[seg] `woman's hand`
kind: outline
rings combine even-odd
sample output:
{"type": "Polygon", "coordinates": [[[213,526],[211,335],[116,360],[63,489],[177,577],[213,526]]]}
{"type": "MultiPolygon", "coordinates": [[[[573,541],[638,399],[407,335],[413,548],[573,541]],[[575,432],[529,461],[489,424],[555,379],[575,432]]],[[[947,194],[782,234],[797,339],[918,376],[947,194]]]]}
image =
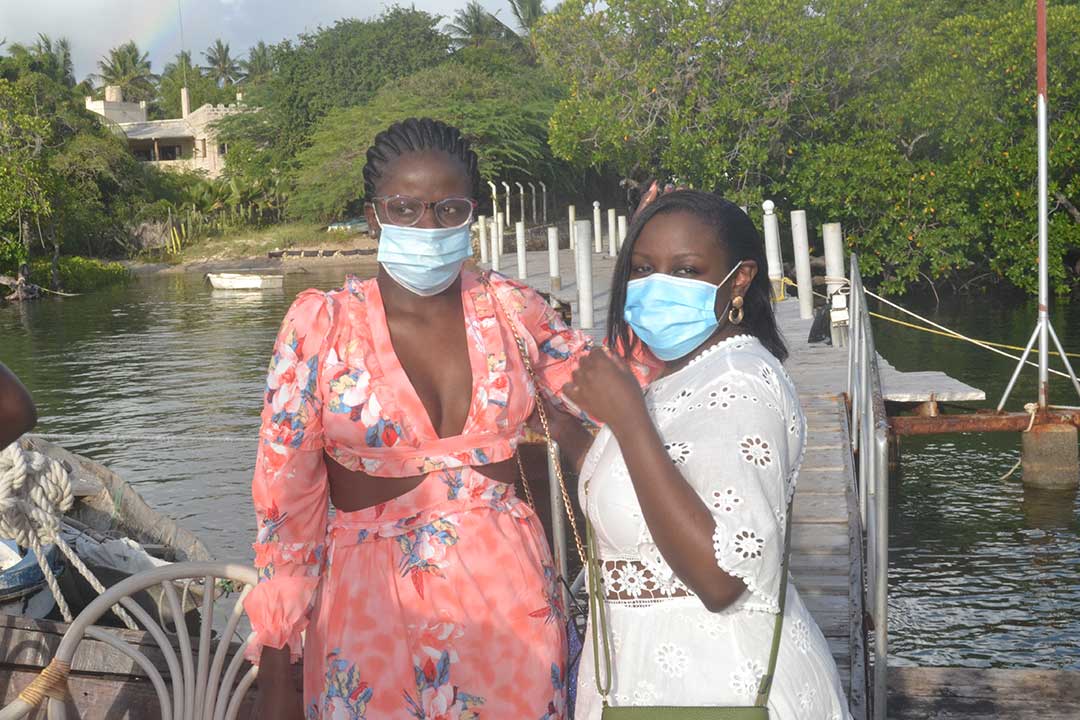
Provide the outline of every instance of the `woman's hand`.
{"type": "Polygon", "coordinates": [[[641,387],[626,362],[605,348],[594,348],[581,362],[573,374],[570,382],[563,386],[563,391],[572,402],[599,422],[609,425],[617,435],[619,430],[643,419],[648,422],[648,415],[643,399],[641,387]]]}
{"type": "Polygon", "coordinates": [[[303,703],[302,664],[291,664],[289,649],[264,648],[261,654],[255,707],[251,715],[251,720],[302,720],[304,716],[303,703]]]}

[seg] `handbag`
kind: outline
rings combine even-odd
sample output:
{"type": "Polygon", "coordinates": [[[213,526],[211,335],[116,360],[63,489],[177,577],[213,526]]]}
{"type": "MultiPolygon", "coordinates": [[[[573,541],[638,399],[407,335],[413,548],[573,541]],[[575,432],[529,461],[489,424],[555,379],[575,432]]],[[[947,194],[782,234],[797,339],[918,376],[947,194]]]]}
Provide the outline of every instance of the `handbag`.
{"type": "MultiPolygon", "coordinates": [[[[596,688],[601,696],[603,705],[601,717],[605,720],[769,720],[767,704],[772,685],[782,634],[790,553],[792,504],[789,500],[785,528],[785,544],[781,567],[781,579],[779,591],[779,611],[776,618],[768,668],[761,680],[754,706],[683,707],[663,706],[613,707],[608,704],[612,677],[611,673],[612,657],[608,634],[605,596],[593,528],[586,515],[587,557],[587,569],[590,611],[593,617],[592,640],[596,688]],[[601,679],[601,656],[604,664],[604,680],[601,679]]],[[[584,495],[588,496],[588,478],[586,480],[584,495]]]]}
{"type": "MultiPolygon", "coordinates": [[[[578,557],[583,568],[587,567],[587,553],[580,535],[563,472],[559,455],[551,435],[544,403],[539,391],[540,383],[531,362],[527,347],[510,312],[490,283],[489,273],[480,274],[480,280],[506,319],[512,333],[524,366],[534,386],[536,410],[541,424],[551,466],[557,479],[565,513],[572,532],[578,557]]],[[[567,690],[567,707],[573,708],[576,695],[578,670],[584,642],[577,619],[580,614],[584,626],[589,608],[579,609],[566,579],[561,576],[557,580],[567,590],[566,595],[568,599],[566,629],[569,653],[565,686],[567,690]]],[[[519,453],[516,457],[520,476],[528,505],[536,507],[519,453]]]]}

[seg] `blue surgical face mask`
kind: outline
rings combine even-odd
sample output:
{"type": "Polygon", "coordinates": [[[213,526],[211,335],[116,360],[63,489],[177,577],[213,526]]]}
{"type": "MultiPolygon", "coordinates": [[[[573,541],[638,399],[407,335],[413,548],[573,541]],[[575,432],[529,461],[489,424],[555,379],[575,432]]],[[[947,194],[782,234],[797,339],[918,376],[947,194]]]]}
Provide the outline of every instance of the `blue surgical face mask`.
{"type": "Polygon", "coordinates": [[[694,350],[713,334],[719,324],[715,310],[717,292],[732,276],[741,265],[740,260],[717,286],[705,281],[657,273],[628,282],[624,317],[635,333],[657,357],[665,361],[672,361],[685,356],[694,350]]]}
{"type": "Polygon", "coordinates": [[[453,228],[421,228],[380,223],[381,227],[377,259],[392,279],[409,291],[422,296],[431,296],[446,290],[459,275],[464,260],[472,255],[470,228],[469,224],[453,228]]]}

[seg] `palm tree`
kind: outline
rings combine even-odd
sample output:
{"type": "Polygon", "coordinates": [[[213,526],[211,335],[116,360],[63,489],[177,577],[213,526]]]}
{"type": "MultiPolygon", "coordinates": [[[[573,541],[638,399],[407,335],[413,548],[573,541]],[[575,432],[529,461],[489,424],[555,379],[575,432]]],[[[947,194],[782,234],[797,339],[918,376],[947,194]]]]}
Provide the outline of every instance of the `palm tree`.
{"type": "Polygon", "coordinates": [[[221,87],[231,85],[241,77],[241,70],[240,65],[235,59],[231,57],[229,45],[219,38],[203,54],[208,64],[204,68],[215,82],[221,87]]]}
{"type": "Polygon", "coordinates": [[[454,40],[458,47],[472,46],[477,47],[490,40],[504,39],[512,33],[496,16],[489,12],[476,0],[471,0],[466,6],[455,13],[453,21],[447,25],[445,29],[454,40]]]}
{"type": "Polygon", "coordinates": [[[257,82],[270,74],[273,70],[273,57],[272,48],[260,40],[257,44],[249,49],[247,60],[240,62],[244,73],[244,81],[250,83],[257,82]]]}
{"type": "Polygon", "coordinates": [[[151,72],[151,64],[147,53],[142,53],[134,41],[130,41],[110,50],[98,63],[99,72],[95,75],[104,85],[116,85],[120,87],[126,99],[130,101],[149,100],[154,96],[155,90],[154,83],[158,77],[151,72]]]}
{"type": "Polygon", "coordinates": [[[48,60],[53,70],[53,75],[61,82],[70,88],[75,86],[74,70],[69,39],[63,36],[54,41],[49,35],[40,32],[33,49],[38,56],[48,60]]]}
{"type": "Polygon", "coordinates": [[[512,12],[518,24],[519,28],[525,36],[530,36],[533,29],[536,23],[546,12],[544,5],[543,0],[509,0],[512,12]]]}

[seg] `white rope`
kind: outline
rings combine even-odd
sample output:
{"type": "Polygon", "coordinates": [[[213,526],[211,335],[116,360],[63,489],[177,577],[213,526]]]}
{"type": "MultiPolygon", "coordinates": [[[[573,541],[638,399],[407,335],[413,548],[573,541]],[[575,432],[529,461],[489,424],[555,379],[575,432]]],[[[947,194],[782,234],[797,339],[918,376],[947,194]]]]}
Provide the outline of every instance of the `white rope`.
{"type": "MultiPolygon", "coordinates": [[[[864,293],[887,305],[942,331],[946,332],[958,339],[966,341],[996,354],[1018,361],[1020,357],[991,346],[962,334],[919,315],[875,293],[864,288],[864,293]]],[[[1048,367],[1049,372],[1065,378],[1070,378],[1069,374],[1048,367]]],[[[1034,367],[1038,367],[1037,363],[1029,360],[1026,364],[1034,367]]]]}
{"type": "MultiPolygon", "coordinates": [[[[48,586],[65,621],[72,622],[73,617],[45,555],[43,546],[51,543],[58,547],[70,563],[100,595],[106,589],[60,536],[61,519],[72,506],[74,499],[67,471],[60,463],[36,451],[23,449],[16,441],[0,452],[0,535],[32,550],[42,571],[48,586]]],[[[130,629],[139,629],[131,618],[119,605],[111,608],[130,629]]]]}
{"type": "MultiPolygon", "coordinates": [[[[1030,432],[1034,424],[1038,408],[1037,403],[1026,403],[1024,406],[1025,411],[1030,414],[1029,424],[1023,432],[1026,433],[1030,432]]],[[[1012,467],[1009,471],[1002,476],[998,481],[1004,481],[1013,475],[1017,469],[1019,469],[1022,463],[1022,456],[1012,467]]]]}

